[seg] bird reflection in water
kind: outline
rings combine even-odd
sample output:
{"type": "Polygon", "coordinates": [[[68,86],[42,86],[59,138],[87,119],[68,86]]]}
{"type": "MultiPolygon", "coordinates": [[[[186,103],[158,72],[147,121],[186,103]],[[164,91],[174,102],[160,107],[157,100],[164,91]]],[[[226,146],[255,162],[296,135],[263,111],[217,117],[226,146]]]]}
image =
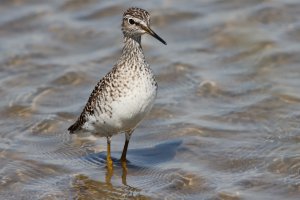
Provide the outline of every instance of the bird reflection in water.
{"type": "MultiPolygon", "coordinates": [[[[131,170],[134,174],[133,176],[139,176],[145,172],[145,169],[149,169],[149,173],[152,172],[154,167],[160,164],[173,160],[176,153],[182,144],[182,140],[175,140],[169,141],[157,145],[153,147],[136,149],[130,150],[130,154],[129,161],[123,162],[118,159],[121,152],[115,152],[107,159],[106,152],[88,154],[81,159],[92,166],[86,171],[88,175],[79,174],[75,176],[72,182],[72,186],[76,199],[124,199],[124,197],[132,199],[150,199],[149,197],[140,194],[143,190],[129,185],[127,181],[131,170]],[[99,177],[103,177],[103,180],[99,180],[99,177]],[[112,160],[112,162],[108,162],[108,160],[112,160]],[[102,176],[105,174],[105,177],[102,176]]],[[[132,184],[135,184],[134,177],[132,184]]],[[[111,155],[109,151],[107,155],[111,155]]]]}
{"type": "MultiPolygon", "coordinates": [[[[105,180],[107,184],[111,184],[111,179],[114,173],[114,169],[113,162],[107,162],[106,165],[106,169],[107,169],[106,173],[105,180]]],[[[127,164],[128,163],[120,161],[122,162],[120,162],[122,169],[122,184],[128,186],[127,183],[127,171],[128,173],[127,164]]],[[[110,160],[112,161],[111,158],[110,160]]]]}
{"type": "MultiPolygon", "coordinates": [[[[126,162],[114,162],[115,166],[112,165],[112,163],[106,163],[105,180],[97,180],[93,179],[89,176],[81,174],[75,176],[72,182],[72,191],[75,193],[71,195],[76,199],[86,200],[89,199],[120,199],[125,197],[132,199],[150,199],[145,196],[140,194],[141,189],[136,188],[128,185],[127,182],[128,167],[126,162]],[[111,179],[115,176],[116,178],[118,174],[118,169],[122,168],[121,180],[122,184],[113,184],[111,179]]],[[[99,176],[99,173],[97,173],[92,176],[99,176]]]]}

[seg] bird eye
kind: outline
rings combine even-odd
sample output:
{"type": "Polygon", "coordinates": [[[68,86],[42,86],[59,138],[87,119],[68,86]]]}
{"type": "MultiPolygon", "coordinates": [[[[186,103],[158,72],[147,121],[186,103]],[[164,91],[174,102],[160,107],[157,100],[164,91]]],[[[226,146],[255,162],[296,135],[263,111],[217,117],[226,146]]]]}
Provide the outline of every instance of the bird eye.
{"type": "Polygon", "coordinates": [[[132,25],[136,22],[132,19],[129,19],[128,22],[132,25]]]}

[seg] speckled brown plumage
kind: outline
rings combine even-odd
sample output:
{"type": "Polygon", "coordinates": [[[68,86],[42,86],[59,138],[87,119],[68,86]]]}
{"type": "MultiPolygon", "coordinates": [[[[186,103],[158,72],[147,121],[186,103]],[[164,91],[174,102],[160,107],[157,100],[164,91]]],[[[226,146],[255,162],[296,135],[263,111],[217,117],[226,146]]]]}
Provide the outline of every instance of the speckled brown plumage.
{"type": "Polygon", "coordinates": [[[96,111],[98,115],[104,113],[108,114],[111,119],[112,116],[112,110],[109,104],[119,98],[122,98],[130,89],[130,82],[148,74],[151,76],[151,81],[153,85],[157,88],[157,84],[150,68],[137,68],[137,65],[131,65],[133,69],[124,69],[127,65],[123,62],[121,66],[119,62],[119,65],[117,65],[105,76],[98,82],[91,94],[86,104],[77,121],[71,126],[67,129],[71,132],[69,133],[74,133],[75,131],[80,129],[87,120],[87,115],[94,115],[96,111]],[[131,80],[128,80],[128,77],[131,77],[131,80]],[[120,70],[121,67],[124,70],[120,70]]]}
{"type": "Polygon", "coordinates": [[[115,134],[122,132],[126,132],[126,141],[122,157],[126,157],[126,152],[130,136],[133,131],[138,124],[150,110],[156,96],[157,84],[151,69],[145,59],[141,44],[141,35],[148,33],[166,45],[164,40],[159,37],[154,31],[150,29],[150,17],[148,12],[139,8],[130,8],[123,14],[122,29],[124,37],[124,46],[122,50],[122,54],[118,61],[109,73],[101,79],[95,87],[90,96],[87,103],[76,122],[68,128],[70,133],[75,133],[83,131],[92,133],[97,136],[106,136],[110,144],[110,137],[115,134]]]}

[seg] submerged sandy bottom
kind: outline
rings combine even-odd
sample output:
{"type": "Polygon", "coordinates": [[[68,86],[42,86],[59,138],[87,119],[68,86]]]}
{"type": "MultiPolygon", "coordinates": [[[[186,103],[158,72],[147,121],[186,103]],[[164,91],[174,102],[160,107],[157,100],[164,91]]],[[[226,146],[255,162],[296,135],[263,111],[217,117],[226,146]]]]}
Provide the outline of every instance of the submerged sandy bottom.
{"type": "Polygon", "coordinates": [[[15,0],[1,2],[0,11],[0,94],[1,98],[0,107],[0,199],[194,199],[298,199],[300,194],[300,130],[300,46],[300,2],[295,0],[253,1],[174,1],[150,2],[78,0],[68,1],[55,0],[51,1],[32,0],[28,1],[15,0]],[[153,29],[167,41],[167,47],[147,35],[142,39],[146,57],[156,75],[159,86],[159,93],[152,112],[135,131],[129,147],[127,171],[118,161],[124,141],[123,133],[112,139],[112,154],[114,161],[114,173],[108,173],[105,162],[106,138],[72,137],[66,131],[81,111],[92,89],[99,79],[108,72],[119,56],[122,45],[120,26],[123,11],[133,5],[148,9],[152,16],[153,29]]]}

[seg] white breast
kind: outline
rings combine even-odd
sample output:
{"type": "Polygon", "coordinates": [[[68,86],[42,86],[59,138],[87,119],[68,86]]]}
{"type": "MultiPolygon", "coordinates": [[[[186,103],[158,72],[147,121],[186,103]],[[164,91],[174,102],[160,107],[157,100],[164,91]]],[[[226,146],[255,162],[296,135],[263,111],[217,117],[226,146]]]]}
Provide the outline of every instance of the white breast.
{"type": "Polygon", "coordinates": [[[93,115],[89,116],[89,120],[84,124],[83,128],[88,131],[99,136],[111,136],[115,134],[129,130],[134,129],[138,124],[152,108],[156,95],[156,87],[153,82],[148,79],[144,80],[141,80],[131,84],[130,89],[123,96],[112,101],[110,105],[111,109],[111,114],[106,114],[104,113],[100,115],[93,115]]]}
{"type": "Polygon", "coordinates": [[[132,91],[128,95],[113,102],[112,105],[113,114],[112,119],[114,124],[124,131],[135,128],[138,124],[152,108],[156,95],[156,87],[147,82],[143,82],[129,90],[132,91]]]}

